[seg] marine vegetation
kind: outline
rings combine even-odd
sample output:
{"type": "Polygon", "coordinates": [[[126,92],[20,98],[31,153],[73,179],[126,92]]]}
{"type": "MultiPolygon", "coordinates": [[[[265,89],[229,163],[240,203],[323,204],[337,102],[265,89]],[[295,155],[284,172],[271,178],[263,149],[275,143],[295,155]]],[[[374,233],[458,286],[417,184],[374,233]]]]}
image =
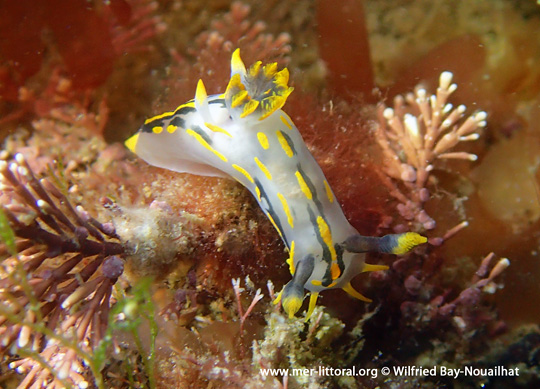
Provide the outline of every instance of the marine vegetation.
{"type": "Polygon", "coordinates": [[[157,388],[198,387],[323,388],[404,387],[534,387],[540,385],[537,261],[540,215],[540,126],[539,7],[533,2],[496,2],[304,0],[294,2],[138,0],[24,2],[0,3],[0,383],[1,387],[157,388]],[[397,374],[415,368],[439,368],[479,368],[487,374],[458,376],[397,374]],[[520,376],[490,374],[504,369],[520,376]]]}

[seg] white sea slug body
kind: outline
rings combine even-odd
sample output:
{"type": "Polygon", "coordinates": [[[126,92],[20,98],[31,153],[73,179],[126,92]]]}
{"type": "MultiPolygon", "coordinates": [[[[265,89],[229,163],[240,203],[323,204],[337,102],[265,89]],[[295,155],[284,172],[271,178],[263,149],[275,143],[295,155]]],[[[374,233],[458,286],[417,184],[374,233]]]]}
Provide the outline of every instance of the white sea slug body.
{"type": "Polygon", "coordinates": [[[290,118],[281,109],[292,90],[287,84],[289,76],[287,68],[278,72],[276,63],[264,65],[259,61],[246,70],[237,49],[231,59],[231,78],[224,94],[207,96],[203,83],[199,81],[194,99],[172,111],[147,119],[137,134],[126,141],[126,146],[150,164],[175,171],[203,175],[235,178],[251,192],[288,247],[290,256],[287,262],[293,277],[277,298],[291,318],[301,308],[305,288],[311,292],[308,316],[313,312],[319,291],[331,288],[341,288],[356,298],[370,301],[352,288],[350,280],[358,274],[366,271],[385,270],[386,266],[365,264],[363,252],[372,251],[402,254],[427,240],[416,233],[389,235],[380,238],[361,236],[348,222],[321,169],[307,148],[298,130],[290,118]]]}

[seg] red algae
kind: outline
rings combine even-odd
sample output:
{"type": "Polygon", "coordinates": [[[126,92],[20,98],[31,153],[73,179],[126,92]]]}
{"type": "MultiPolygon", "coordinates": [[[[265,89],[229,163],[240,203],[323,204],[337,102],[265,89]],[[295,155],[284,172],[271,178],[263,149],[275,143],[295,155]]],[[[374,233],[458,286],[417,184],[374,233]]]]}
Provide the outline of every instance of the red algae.
{"type": "Polygon", "coordinates": [[[486,51],[483,42],[479,36],[467,34],[450,40],[439,45],[420,58],[397,76],[395,81],[388,91],[388,95],[392,97],[399,93],[403,93],[404,90],[411,90],[420,83],[433,90],[437,86],[427,84],[427,82],[437,80],[439,75],[443,71],[451,71],[459,82],[460,87],[456,93],[463,103],[469,104],[475,101],[477,97],[475,89],[480,80],[481,72],[484,68],[486,59],[486,51]]]}
{"type": "Polygon", "coordinates": [[[319,0],[317,4],[317,28],[319,35],[319,46],[320,54],[328,69],[328,86],[330,90],[346,99],[350,99],[354,96],[361,95],[364,101],[372,103],[376,101],[372,91],[375,86],[371,60],[369,43],[363,1],[347,0],[319,0]]]}
{"type": "Polygon", "coordinates": [[[375,167],[380,161],[381,156],[377,149],[373,147],[373,140],[370,131],[370,124],[368,112],[352,111],[345,102],[337,103],[331,102],[321,107],[308,96],[303,95],[299,92],[295,92],[289,99],[287,105],[287,111],[293,118],[311,152],[317,160],[335,193],[350,223],[362,233],[367,235],[375,233],[382,225],[387,203],[386,190],[381,186],[375,167]]]}
{"type": "Polygon", "coordinates": [[[105,20],[92,9],[87,7],[88,3],[84,0],[52,0],[42,4],[47,4],[47,15],[48,25],[54,35],[58,50],[64,61],[68,76],[72,79],[74,87],[83,89],[88,88],[94,88],[100,85],[105,81],[112,71],[115,56],[111,33],[105,20]]]}

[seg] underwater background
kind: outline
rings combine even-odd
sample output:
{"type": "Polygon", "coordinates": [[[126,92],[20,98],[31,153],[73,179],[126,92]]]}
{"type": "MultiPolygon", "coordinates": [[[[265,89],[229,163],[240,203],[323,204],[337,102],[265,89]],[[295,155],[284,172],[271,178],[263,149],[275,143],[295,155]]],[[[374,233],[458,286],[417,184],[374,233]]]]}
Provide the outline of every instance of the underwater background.
{"type": "Polygon", "coordinates": [[[7,388],[69,387],[128,388],[233,388],[399,388],[540,387],[540,282],[540,6],[535,0],[377,0],[262,1],[194,0],[4,0],[0,2],[0,306],[0,386],[7,388]],[[150,117],[172,110],[194,97],[198,80],[203,79],[209,94],[223,93],[229,81],[231,54],[238,47],[247,66],[258,60],[288,68],[293,91],[282,109],[291,117],[327,178],[349,221],[361,234],[376,236],[412,230],[426,236],[429,243],[402,257],[369,253],[367,263],[388,265],[390,270],[359,275],[352,284],[373,302],[361,303],[340,290],[324,291],[313,316],[305,323],[303,313],[290,320],[272,300],[290,278],[287,252],[276,230],[246,189],[233,180],[176,173],[152,167],[136,157],[122,143],[150,117]],[[441,371],[468,367],[478,372],[453,377],[441,371]],[[436,367],[437,375],[412,369],[436,367]],[[308,374],[293,374],[293,369],[308,369],[308,374]],[[265,374],[260,369],[287,369],[265,374]]]}

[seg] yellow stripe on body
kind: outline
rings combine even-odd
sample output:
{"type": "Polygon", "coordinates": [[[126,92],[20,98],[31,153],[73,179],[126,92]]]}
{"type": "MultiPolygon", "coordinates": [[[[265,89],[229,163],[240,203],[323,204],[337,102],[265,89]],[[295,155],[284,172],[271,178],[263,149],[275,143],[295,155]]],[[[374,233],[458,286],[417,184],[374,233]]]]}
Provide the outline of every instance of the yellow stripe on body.
{"type": "Polygon", "coordinates": [[[191,101],[177,107],[174,111],[170,111],[157,115],[145,120],[144,125],[148,124],[152,122],[153,121],[175,115],[179,110],[185,107],[187,107],[194,108],[195,106],[193,101],[191,101]]]}
{"type": "Polygon", "coordinates": [[[157,120],[170,116],[172,116],[176,113],[173,111],[169,112],[166,112],[155,116],[145,120],[144,125],[145,123],[145,125],[157,120]]]}
{"type": "Polygon", "coordinates": [[[261,194],[260,190],[258,186],[256,186],[255,189],[258,201],[261,202],[261,194]]]}
{"type": "Polygon", "coordinates": [[[332,263],[331,266],[331,271],[332,279],[335,280],[340,276],[341,272],[337,263],[337,254],[334,247],[331,232],[327,224],[321,216],[317,216],[317,221],[319,232],[323,241],[330,251],[332,263]]]}
{"type": "Polygon", "coordinates": [[[229,132],[222,128],[214,124],[205,122],[205,126],[211,130],[211,131],[216,132],[222,133],[232,138],[232,136],[229,132]]]}
{"type": "Polygon", "coordinates": [[[293,228],[294,228],[293,222],[293,218],[289,207],[287,202],[285,198],[282,194],[278,192],[277,195],[282,204],[282,206],[287,217],[288,222],[292,229],[293,228]]]}
{"type": "Polygon", "coordinates": [[[282,121],[289,129],[290,130],[292,129],[292,125],[289,122],[285,117],[284,115],[280,115],[281,122],[282,121]]]}
{"type": "MultiPolygon", "coordinates": [[[[241,173],[252,183],[254,183],[254,180],[250,174],[244,169],[238,165],[234,164],[232,164],[232,167],[241,173]]],[[[257,188],[256,188],[257,190],[259,189],[257,188]]]]}
{"type": "Polygon", "coordinates": [[[323,182],[324,184],[327,197],[330,203],[333,203],[334,199],[334,197],[331,189],[327,181],[325,179],[323,182]]]}
{"type": "Polygon", "coordinates": [[[338,262],[333,262],[331,266],[331,275],[333,280],[335,280],[340,277],[341,271],[337,263],[338,262]]]}
{"type": "Polygon", "coordinates": [[[228,161],[226,157],[222,154],[216,150],[203,139],[199,134],[194,131],[190,129],[186,129],[186,133],[192,136],[203,146],[207,149],[212,152],[218,157],[225,162],[227,162],[228,161]]]}
{"type": "Polygon", "coordinates": [[[311,200],[313,196],[312,195],[311,191],[307,185],[303,177],[299,171],[297,171],[296,170],[295,175],[302,191],[307,198],[307,199],[311,200]]]}
{"type": "Polygon", "coordinates": [[[295,271],[294,259],[295,249],[295,242],[294,239],[291,243],[289,251],[289,257],[286,262],[289,266],[290,274],[293,275],[294,275],[295,271]]]}
{"type": "Polygon", "coordinates": [[[254,160],[260,169],[265,175],[268,180],[272,180],[272,176],[266,166],[256,157],[254,157],[254,160]]]}
{"type": "Polygon", "coordinates": [[[281,146],[289,158],[293,157],[293,152],[289,145],[287,141],[281,132],[282,131],[277,131],[276,134],[279,142],[281,146]]]}
{"type": "Polygon", "coordinates": [[[282,233],[275,222],[271,215],[268,212],[266,215],[267,217],[270,221],[274,227],[277,231],[281,238],[283,239],[282,233]]]}
{"type": "Polygon", "coordinates": [[[260,132],[258,132],[257,135],[258,140],[262,148],[266,150],[269,148],[269,142],[267,137],[264,133],[260,132]]]}

